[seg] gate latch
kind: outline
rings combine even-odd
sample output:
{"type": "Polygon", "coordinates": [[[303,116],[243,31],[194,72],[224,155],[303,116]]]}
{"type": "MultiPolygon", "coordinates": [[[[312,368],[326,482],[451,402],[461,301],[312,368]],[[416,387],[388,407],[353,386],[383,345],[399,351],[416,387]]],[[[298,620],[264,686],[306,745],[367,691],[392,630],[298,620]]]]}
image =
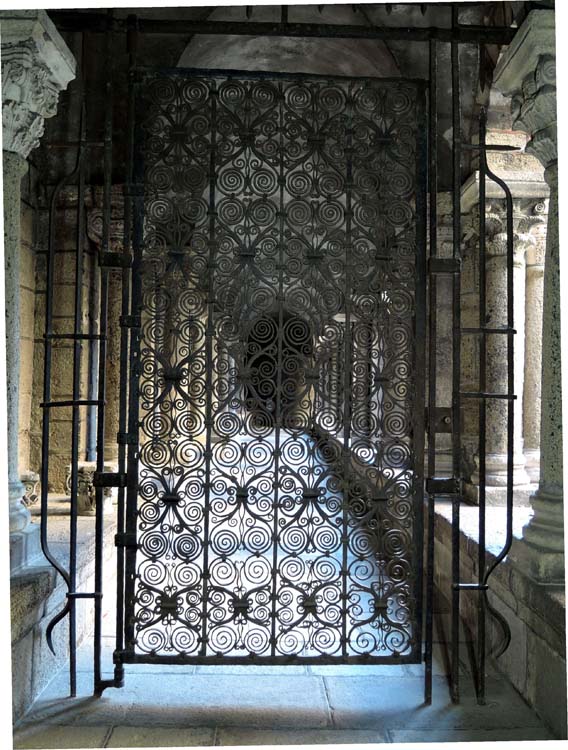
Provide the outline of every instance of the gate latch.
{"type": "Polygon", "coordinates": [[[434,477],[434,478],[426,478],[426,492],[433,495],[446,495],[457,496],[462,495],[462,479],[453,477],[443,478],[434,477]]]}
{"type": "Polygon", "coordinates": [[[435,433],[452,433],[452,407],[435,407],[430,409],[426,406],[426,422],[428,426],[432,428],[435,433]]]}
{"type": "Polygon", "coordinates": [[[137,544],[136,533],[123,532],[115,534],[115,546],[121,548],[136,548],[137,544]]]}
{"type": "Polygon", "coordinates": [[[106,488],[113,487],[123,488],[127,486],[127,477],[126,473],[98,472],[94,472],[93,477],[93,486],[106,488]]]}
{"type": "Polygon", "coordinates": [[[106,251],[99,254],[99,266],[111,268],[130,268],[132,265],[132,255],[128,253],[106,251]]]}

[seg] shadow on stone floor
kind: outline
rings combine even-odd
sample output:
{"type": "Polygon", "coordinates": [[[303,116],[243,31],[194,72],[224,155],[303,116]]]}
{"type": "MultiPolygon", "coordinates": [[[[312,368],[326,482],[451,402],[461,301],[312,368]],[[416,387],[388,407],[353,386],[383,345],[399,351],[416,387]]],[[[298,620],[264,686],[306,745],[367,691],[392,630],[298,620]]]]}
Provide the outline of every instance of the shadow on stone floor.
{"type": "Polygon", "coordinates": [[[124,689],[107,689],[101,698],[93,698],[89,658],[79,649],[78,698],[68,698],[68,672],[60,672],[32,707],[14,733],[14,748],[135,747],[183,747],[221,745],[344,744],[407,742],[439,742],[554,739],[547,729],[509,684],[491,675],[487,681],[487,706],[477,706],[470,675],[462,676],[462,701],[458,706],[451,703],[438,647],[436,653],[432,706],[424,706],[422,666],[299,667],[302,672],[289,673],[286,667],[249,668],[247,677],[244,667],[205,667],[144,671],[128,670],[124,689]]]}

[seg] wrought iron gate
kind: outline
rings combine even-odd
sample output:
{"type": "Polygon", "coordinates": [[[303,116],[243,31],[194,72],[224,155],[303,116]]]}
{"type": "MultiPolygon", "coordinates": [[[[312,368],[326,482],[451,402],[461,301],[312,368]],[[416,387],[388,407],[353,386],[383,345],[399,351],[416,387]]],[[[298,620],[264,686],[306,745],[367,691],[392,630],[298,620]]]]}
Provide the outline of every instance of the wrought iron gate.
{"type": "Polygon", "coordinates": [[[423,164],[424,86],[415,82],[179,71],[146,74],[139,80],[132,314],[140,328],[132,331],[129,431],[131,439],[127,494],[125,623],[126,639],[122,661],[304,661],[421,661],[421,609],[425,287],[424,182],[423,164]]]}
{"type": "MultiPolygon", "coordinates": [[[[125,663],[142,662],[350,663],[425,662],[425,702],[431,702],[434,593],[434,501],[441,494],[452,498],[450,681],[452,700],[459,701],[460,591],[478,593],[478,623],[475,677],[478,702],[485,702],[486,612],[498,617],[487,598],[490,577],[512,543],[513,377],[513,238],[511,192],[487,167],[486,151],[507,148],[485,144],[485,112],[480,114],[478,143],[462,142],[459,48],[465,44],[508,44],[516,29],[459,24],[457,5],[450,5],[447,28],[398,28],[288,23],[285,5],[280,24],[184,21],[186,33],[397,39],[430,45],[427,81],[352,79],[181,70],[143,71],[137,64],[137,33],[180,33],[179,22],[80,15],[79,30],[105,34],[105,94],[113,101],[113,32],[125,33],[129,57],[127,176],[124,206],[124,254],[109,251],[113,162],[113,106],[105,108],[104,140],[92,140],[84,112],[78,140],[50,146],[77,149],[77,164],[51,191],[47,265],[42,462],[42,548],[67,586],[67,602],[45,631],[50,646],[53,628],[69,614],[70,689],[76,691],[76,600],[94,600],[94,692],[123,685],[125,663]],[[479,326],[462,329],[460,315],[460,191],[462,149],[479,151],[480,239],[485,235],[485,180],[495,181],[507,194],[508,325],[491,329],[485,320],[485,241],[479,242],[479,326]],[[97,437],[95,590],[77,591],[77,414],[80,408],[96,409],[97,437]],[[487,565],[485,541],[485,461],[486,404],[493,399],[507,399],[508,451],[506,541],[497,559],[487,565]],[[69,567],[52,556],[47,540],[50,416],[58,407],[73,409],[69,567]],[[425,179],[431,196],[438,194],[438,54],[447,43],[451,56],[453,257],[439,257],[437,245],[437,201],[429,202],[429,259],[425,262],[425,179]],[[81,322],[82,246],[86,163],[99,154],[104,194],[99,333],[84,333],[81,322]],[[465,397],[479,403],[479,560],[476,582],[460,580],[460,508],[463,501],[460,408],[465,397]],[[77,258],[74,332],[57,333],[52,329],[58,195],[66,184],[77,186],[77,258]],[[121,382],[118,472],[105,472],[104,445],[108,269],[122,267],[121,382]],[[103,487],[117,486],[117,585],[115,671],[113,679],[103,679],[101,660],[103,577],[103,487]],[[452,277],[452,406],[440,409],[436,399],[437,299],[439,274],[452,277]],[[69,401],[51,400],[51,354],[56,340],[74,341],[73,397],[69,401]],[[492,335],[506,335],[509,382],[508,393],[487,393],[485,348],[492,335]],[[460,351],[462,336],[479,337],[479,391],[461,392],[460,351]],[[79,377],[81,341],[98,348],[97,398],[80,398],[79,377]],[[436,433],[451,432],[453,467],[449,477],[436,477],[436,433]],[[426,322],[428,326],[428,419],[424,409],[426,322]],[[425,431],[428,439],[427,476],[423,477],[425,431]]],[[[84,111],[85,85],[78,90],[84,111]]]]}

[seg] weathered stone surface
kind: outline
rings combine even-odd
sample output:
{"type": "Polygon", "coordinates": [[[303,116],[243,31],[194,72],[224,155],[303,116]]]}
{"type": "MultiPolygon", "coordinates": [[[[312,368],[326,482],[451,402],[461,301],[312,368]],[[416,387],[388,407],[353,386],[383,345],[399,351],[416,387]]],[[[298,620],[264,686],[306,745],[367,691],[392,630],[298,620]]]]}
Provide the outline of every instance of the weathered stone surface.
{"type": "Polygon", "coordinates": [[[12,709],[13,721],[17,721],[23,714],[30,704],[33,698],[32,683],[32,668],[34,639],[33,632],[31,631],[21,639],[16,642],[12,645],[12,673],[13,677],[12,696],[12,709]]]}
{"type": "Polygon", "coordinates": [[[11,631],[12,644],[19,640],[33,628],[41,618],[46,598],[54,588],[54,575],[51,569],[47,567],[43,569],[39,569],[32,572],[26,572],[18,576],[13,577],[10,583],[11,631]]]}
{"type": "Polygon", "coordinates": [[[461,704],[450,708],[446,678],[434,677],[432,706],[423,705],[424,681],[419,678],[408,678],[401,680],[394,678],[377,679],[366,677],[354,677],[348,680],[337,678],[325,678],[335,726],[342,728],[367,728],[373,726],[384,728],[403,728],[412,724],[416,727],[434,727],[438,729],[475,728],[481,725],[487,728],[502,728],[506,725],[512,728],[540,726],[539,720],[512,688],[505,683],[489,678],[487,682],[488,703],[484,706],[477,705],[470,682],[463,680],[461,704]]]}
{"type": "Polygon", "coordinates": [[[437,742],[452,743],[456,743],[473,742],[477,743],[486,742],[512,742],[550,740],[555,737],[544,727],[524,728],[494,729],[475,728],[456,730],[444,730],[430,729],[426,730],[406,729],[389,730],[388,735],[392,743],[422,743],[437,742]]]}
{"type": "Polygon", "coordinates": [[[373,730],[338,730],[334,729],[290,730],[255,730],[226,728],[218,730],[216,744],[225,746],[258,745],[268,746],[273,745],[309,745],[316,744],[345,745],[375,743],[383,743],[388,741],[386,733],[373,730]]]}
{"type": "Polygon", "coordinates": [[[119,726],[113,728],[106,747],[111,748],[138,747],[181,747],[210,746],[215,744],[215,732],[213,728],[201,727],[189,729],[185,728],[172,729],[165,727],[129,727],[119,726]]]}
{"type": "Polygon", "coordinates": [[[566,740],[567,734],[566,670],[566,661],[560,658],[557,653],[551,650],[539,636],[529,630],[528,644],[529,664],[529,698],[539,714],[553,730],[557,738],[566,740]]]}
{"type": "Polygon", "coordinates": [[[59,750],[65,750],[73,748],[100,748],[105,746],[105,741],[111,731],[111,727],[48,727],[38,726],[14,731],[14,749],[19,750],[29,750],[36,748],[59,750]]]}

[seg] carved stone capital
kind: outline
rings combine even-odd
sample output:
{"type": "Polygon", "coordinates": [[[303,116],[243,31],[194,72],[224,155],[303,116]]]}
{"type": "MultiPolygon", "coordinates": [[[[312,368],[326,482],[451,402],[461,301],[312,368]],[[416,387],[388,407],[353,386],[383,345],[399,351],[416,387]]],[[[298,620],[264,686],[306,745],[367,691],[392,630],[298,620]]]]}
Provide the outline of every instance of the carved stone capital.
{"type": "Polygon", "coordinates": [[[3,149],[17,153],[25,158],[37,147],[44,130],[44,120],[56,114],[59,94],[75,76],[75,60],[56,28],[43,10],[31,11],[4,11],[0,13],[1,35],[3,149]]]}
{"type": "Polygon", "coordinates": [[[513,128],[527,133],[532,137],[526,147],[526,152],[534,155],[546,168],[557,161],[556,92],[556,67],[554,11],[542,9],[531,11],[519,29],[515,37],[500,59],[495,71],[494,84],[504,95],[511,97],[511,108],[513,128]]]}

